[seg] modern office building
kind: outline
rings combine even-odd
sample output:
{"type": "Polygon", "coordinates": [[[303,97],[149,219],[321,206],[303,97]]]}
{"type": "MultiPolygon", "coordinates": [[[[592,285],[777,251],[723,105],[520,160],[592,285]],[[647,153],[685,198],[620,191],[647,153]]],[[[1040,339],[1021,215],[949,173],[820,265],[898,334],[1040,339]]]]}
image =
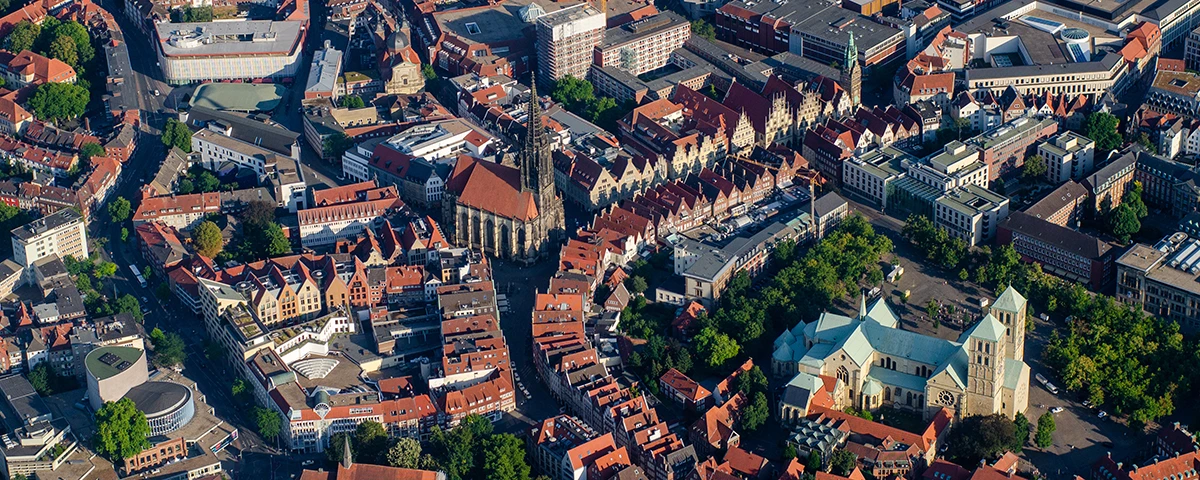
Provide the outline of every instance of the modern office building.
{"type": "Polygon", "coordinates": [[[1009,199],[978,185],[972,184],[956,189],[935,200],[935,225],[946,228],[950,235],[964,240],[969,247],[982,245],[990,241],[995,235],[999,225],[1009,214],[1009,199]]]}
{"type": "Polygon", "coordinates": [[[605,14],[592,7],[587,2],[543,15],[537,18],[537,40],[538,74],[541,80],[547,85],[568,75],[578,79],[586,79],[593,61],[593,51],[604,39],[606,24],[605,14]]]}
{"type": "Polygon", "coordinates": [[[1065,131],[1039,144],[1037,148],[1038,155],[1042,157],[1047,167],[1046,178],[1054,185],[1061,184],[1070,180],[1079,180],[1092,171],[1095,148],[1095,142],[1088,138],[1070,131],[1065,131]]]}
{"type": "Polygon", "coordinates": [[[1196,268],[1200,255],[1200,241],[1179,231],[1154,245],[1138,244],[1134,246],[1117,260],[1116,297],[1123,302],[1139,305],[1146,311],[1157,317],[1172,320],[1178,323],[1184,332],[1193,333],[1200,330],[1200,268],[1196,268]]]}
{"type": "Polygon", "coordinates": [[[692,34],[689,22],[678,14],[667,11],[616,27],[606,30],[602,44],[596,46],[594,62],[597,67],[615,67],[635,76],[664,67],[669,63],[672,53],[683,46],[692,34]]]}
{"type": "Polygon", "coordinates": [[[93,410],[99,410],[105,403],[119,401],[133,388],[149,381],[146,352],[142,349],[125,346],[105,346],[93,350],[87,354],[84,363],[90,405],[93,410]]]}
{"type": "Polygon", "coordinates": [[[51,256],[62,258],[72,256],[77,259],[89,258],[86,224],[82,215],[74,209],[65,208],[54,213],[12,230],[13,260],[25,269],[27,281],[32,279],[33,265],[36,261],[51,256]]]}
{"type": "Polygon", "coordinates": [[[1115,250],[1107,242],[1049,221],[1037,218],[1024,212],[1012,212],[1000,226],[997,236],[997,245],[1012,245],[1025,261],[1039,263],[1045,272],[1073,281],[1083,283],[1097,291],[1103,290],[1113,277],[1115,250]]]}
{"type": "Polygon", "coordinates": [[[156,55],[167,83],[176,85],[211,80],[240,79],[268,79],[276,81],[295,77],[300,67],[302,46],[306,33],[303,21],[290,21],[249,20],[243,21],[192,23],[160,23],[154,26],[157,34],[156,55]]]}

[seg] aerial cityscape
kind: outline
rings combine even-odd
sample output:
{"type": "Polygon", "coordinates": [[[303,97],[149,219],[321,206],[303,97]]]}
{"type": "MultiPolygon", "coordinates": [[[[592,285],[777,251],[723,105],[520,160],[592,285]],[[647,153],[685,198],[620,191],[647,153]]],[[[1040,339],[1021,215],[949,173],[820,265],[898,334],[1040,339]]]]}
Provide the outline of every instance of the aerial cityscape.
{"type": "Polygon", "coordinates": [[[1200,382],[1200,2],[1177,0],[35,0],[0,0],[0,223],[10,235],[0,254],[0,480],[1196,480],[1200,465],[1200,382]]]}

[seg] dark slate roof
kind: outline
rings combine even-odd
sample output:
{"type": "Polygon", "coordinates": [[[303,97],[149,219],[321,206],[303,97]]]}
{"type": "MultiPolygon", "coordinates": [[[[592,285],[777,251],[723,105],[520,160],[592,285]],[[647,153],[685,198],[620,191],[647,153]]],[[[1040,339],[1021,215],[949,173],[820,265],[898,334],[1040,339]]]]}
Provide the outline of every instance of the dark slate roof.
{"type": "Polygon", "coordinates": [[[187,123],[193,130],[198,130],[206,127],[209,122],[218,121],[230,126],[232,131],[231,137],[260,146],[279,154],[290,157],[292,145],[298,142],[299,134],[282,127],[268,124],[254,119],[243,116],[202,107],[193,106],[188,112],[187,123]]]}
{"type": "Polygon", "coordinates": [[[1099,259],[1104,256],[1112,249],[1111,245],[1095,237],[1034,217],[1023,212],[1013,212],[999,227],[1034,238],[1044,243],[1055,246],[1079,256],[1094,260],[1099,259]]]}

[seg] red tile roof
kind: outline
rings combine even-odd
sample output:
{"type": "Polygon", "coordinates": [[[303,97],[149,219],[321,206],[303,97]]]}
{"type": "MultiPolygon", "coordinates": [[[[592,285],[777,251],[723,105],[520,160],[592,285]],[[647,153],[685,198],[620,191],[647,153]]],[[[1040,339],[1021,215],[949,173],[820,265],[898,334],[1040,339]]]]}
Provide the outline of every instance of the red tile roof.
{"type": "Polygon", "coordinates": [[[748,477],[757,477],[761,471],[767,466],[768,462],[765,458],[737,447],[730,447],[723,458],[733,471],[748,477]]]}
{"type": "Polygon", "coordinates": [[[711,392],[690,378],[672,367],[660,377],[660,382],[669,386],[680,393],[687,399],[695,403],[698,403],[711,396],[711,392]]]}
{"type": "Polygon", "coordinates": [[[453,172],[447,182],[446,189],[458,195],[458,203],[477,209],[490,212],[499,216],[524,221],[529,221],[537,217],[539,213],[531,193],[522,191],[520,187],[520,171],[515,168],[465,156],[460,156],[453,172]]]}

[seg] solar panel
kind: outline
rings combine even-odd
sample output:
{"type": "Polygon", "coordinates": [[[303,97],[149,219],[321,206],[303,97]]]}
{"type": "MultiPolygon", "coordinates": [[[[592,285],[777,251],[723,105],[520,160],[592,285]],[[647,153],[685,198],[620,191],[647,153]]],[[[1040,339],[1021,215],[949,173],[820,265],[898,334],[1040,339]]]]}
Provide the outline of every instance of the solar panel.
{"type": "Polygon", "coordinates": [[[103,353],[99,359],[102,363],[111,366],[120,361],[119,357],[112,353],[103,353]]]}

